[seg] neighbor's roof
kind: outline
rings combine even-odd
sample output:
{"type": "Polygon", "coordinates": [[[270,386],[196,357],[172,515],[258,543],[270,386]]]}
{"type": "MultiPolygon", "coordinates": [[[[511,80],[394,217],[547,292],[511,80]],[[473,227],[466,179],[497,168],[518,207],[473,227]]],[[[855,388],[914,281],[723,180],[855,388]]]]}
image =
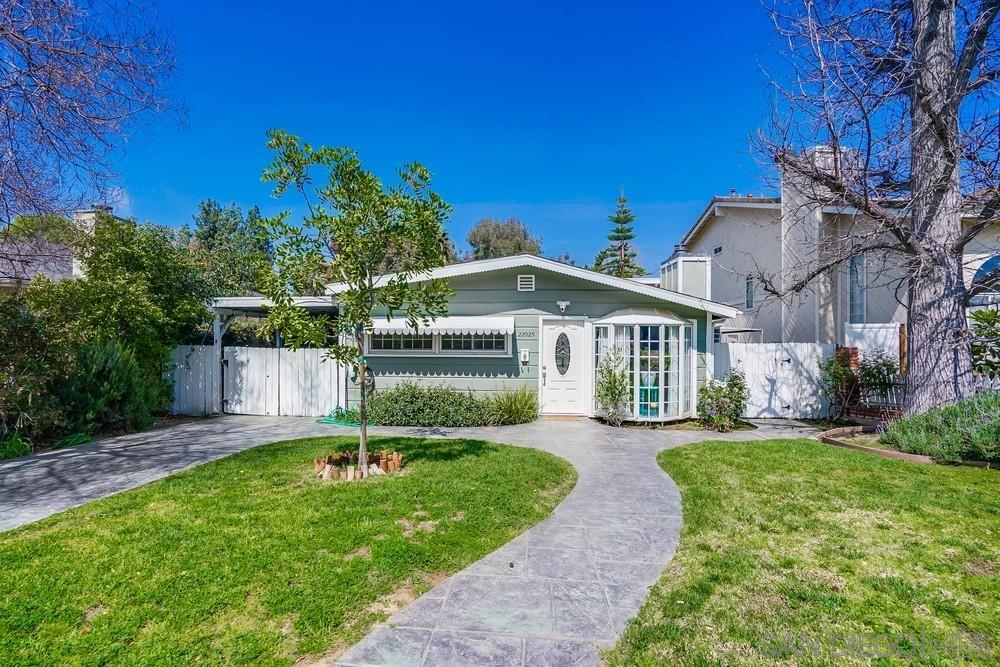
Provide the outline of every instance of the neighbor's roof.
{"type": "MultiPolygon", "coordinates": [[[[709,300],[627,279],[616,277],[528,254],[521,254],[508,257],[475,261],[438,267],[417,275],[409,277],[409,282],[416,282],[478,274],[501,270],[527,267],[556,273],[646,296],[666,302],[707,311],[713,314],[728,317],[734,317],[740,313],[738,309],[709,300]]],[[[328,294],[336,294],[346,288],[343,284],[334,283],[327,285],[328,294]]],[[[377,281],[386,282],[399,274],[388,274],[378,277],[377,281]]]]}
{"type": "MultiPolygon", "coordinates": [[[[781,206],[781,197],[725,196],[714,196],[705,207],[692,226],[682,238],[681,244],[685,245],[689,244],[694,236],[702,230],[705,226],[716,214],[719,207],[766,209],[779,210],[781,206]]],[[[861,215],[861,211],[852,206],[823,204],[823,213],[841,215],[861,215]]],[[[896,211],[900,216],[907,216],[906,199],[890,198],[878,200],[887,209],[896,211]]],[[[978,209],[971,207],[965,207],[962,214],[963,220],[974,219],[978,213],[978,209]]]]}

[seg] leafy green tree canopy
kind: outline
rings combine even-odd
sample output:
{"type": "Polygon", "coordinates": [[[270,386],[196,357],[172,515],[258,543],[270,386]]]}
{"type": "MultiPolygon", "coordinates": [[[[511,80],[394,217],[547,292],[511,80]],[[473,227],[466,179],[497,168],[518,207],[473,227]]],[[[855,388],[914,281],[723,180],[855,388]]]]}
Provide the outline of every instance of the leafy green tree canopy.
{"type": "Polygon", "coordinates": [[[521,254],[541,255],[541,239],[533,236],[527,226],[515,217],[504,221],[489,218],[480,221],[468,232],[467,241],[472,248],[465,259],[470,261],[506,257],[521,254]]]}
{"type": "Polygon", "coordinates": [[[628,199],[623,193],[618,197],[616,213],[608,218],[612,225],[612,229],[608,236],[609,246],[599,252],[594,261],[594,270],[603,273],[623,278],[631,278],[645,274],[645,270],[637,261],[637,255],[632,242],[636,237],[632,227],[635,217],[628,207],[628,199]]]}
{"type": "Polygon", "coordinates": [[[103,213],[93,234],[83,241],[82,263],[85,271],[85,278],[55,282],[40,277],[32,281],[26,295],[32,309],[69,340],[120,339],[134,350],[137,358],[151,368],[162,370],[173,346],[190,339],[192,333],[207,322],[209,316],[205,303],[213,295],[192,256],[175,243],[173,231],[167,228],[124,220],[103,213]]]}
{"type": "Polygon", "coordinates": [[[415,328],[445,314],[451,292],[445,280],[413,282],[420,274],[445,262],[448,244],[443,225],[451,209],[430,187],[430,171],[416,162],[398,168],[398,183],[387,185],[365,168],[354,150],[341,147],[315,147],[281,130],[269,131],[267,146],[275,153],[274,160],[263,173],[263,180],[273,184],[275,198],[292,191],[301,197],[308,211],[299,225],[291,223],[287,212],[265,221],[276,250],[272,270],[262,279],[265,294],[273,301],[265,326],[279,330],[290,346],[328,347],[328,356],[354,368],[360,385],[360,436],[359,461],[367,461],[367,361],[364,355],[365,334],[373,329],[375,315],[382,310],[388,316],[403,316],[415,328]],[[309,282],[319,266],[335,283],[338,317],[313,316],[294,303],[295,295],[316,287],[309,282]],[[379,276],[389,256],[405,247],[407,260],[397,273],[379,276]],[[314,184],[315,172],[324,173],[325,177],[314,184]]]}
{"type": "Polygon", "coordinates": [[[259,208],[255,206],[250,209],[245,217],[241,209],[235,203],[225,206],[214,200],[208,199],[200,202],[198,212],[194,217],[194,229],[182,228],[179,234],[180,240],[190,251],[209,282],[214,296],[236,296],[249,294],[257,289],[257,278],[263,266],[270,262],[273,253],[263,227],[259,208]]]}

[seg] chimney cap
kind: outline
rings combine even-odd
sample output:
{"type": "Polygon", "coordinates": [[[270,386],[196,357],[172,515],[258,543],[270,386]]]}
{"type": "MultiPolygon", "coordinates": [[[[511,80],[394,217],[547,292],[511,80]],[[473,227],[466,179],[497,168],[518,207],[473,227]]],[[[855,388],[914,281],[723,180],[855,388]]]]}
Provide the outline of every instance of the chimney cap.
{"type": "Polygon", "coordinates": [[[736,188],[735,187],[730,189],[730,196],[734,197],[738,196],[738,193],[736,188]]]}

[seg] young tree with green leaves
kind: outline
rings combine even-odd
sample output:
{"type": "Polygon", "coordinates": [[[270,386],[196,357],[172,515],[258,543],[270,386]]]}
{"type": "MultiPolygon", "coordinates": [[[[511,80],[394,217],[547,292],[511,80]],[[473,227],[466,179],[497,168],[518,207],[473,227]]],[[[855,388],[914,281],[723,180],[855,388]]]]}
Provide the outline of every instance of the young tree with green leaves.
{"type": "Polygon", "coordinates": [[[275,252],[273,267],[262,279],[265,294],[273,301],[265,325],[269,331],[280,330],[285,341],[293,348],[308,345],[328,348],[328,357],[351,367],[358,378],[360,393],[360,427],[359,462],[363,475],[367,477],[367,409],[369,369],[365,354],[365,335],[372,331],[377,312],[388,318],[402,315],[414,329],[446,313],[451,292],[445,280],[411,281],[445,261],[449,241],[442,226],[451,209],[430,187],[430,172],[419,163],[409,163],[397,170],[399,182],[388,186],[363,166],[355,151],[342,147],[314,147],[281,130],[269,130],[267,146],[276,155],[263,174],[263,181],[273,183],[276,199],[291,190],[302,198],[306,211],[300,225],[291,223],[287,212],[265,221],[275,252]],[[312,277],[320,266],[333,280],[331,302],[338,306],[337,316],[311,315],[295,303],[294,296],[319,291],[312,277]],[[387,255],[396,248],[407,248],[407,264],[397,274],[379,275],[387,255]],[[325,172],[323,180],[314,184],[314,173],[325,172]]]}
{"type": "Polygon", "coordinates": [[[610,242],[609,247],[602,249],[595,258],[593,270],[622,278],[632,278],[638,275],[643,275],[646,271],[636,261],[637,256],[632,241],[636,238],[632,227],[635,217],[629,208],[627,198],[622,192],[617,200],[616,213],[607,219],[612,223],[612,229],[607,238],[610,242]]]}

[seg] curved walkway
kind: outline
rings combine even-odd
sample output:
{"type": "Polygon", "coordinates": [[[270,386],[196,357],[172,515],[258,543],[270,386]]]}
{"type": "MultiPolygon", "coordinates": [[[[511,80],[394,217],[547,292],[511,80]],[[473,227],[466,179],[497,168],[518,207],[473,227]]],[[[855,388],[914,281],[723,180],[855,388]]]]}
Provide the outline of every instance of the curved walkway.
{"type": "MultiPolygon", "coordinates": [[[[499,549],[461,571],[389,619],[342,656],[336,664],[347,666],[404,665],[598,665],[600,649],[613,645],[673,555],[681,530],[681,506],[678,488],[656,463],[656,454],[663,449],[700,440],[719,439],[720,435],[693,431],[613,429],[585,419],[566,421],[542,420],[525,426],[493,429],[457,429],[433,434],[484,439],[539,448],[569,460],[578,471],[578,483],[552,515],[499,549]]],[[[724,439],[745,440],[814,435],[816,431],[789,422],[761,425],[761,429],[723,435],[724,439]]],[[[413,429],[408,434],[428,436],[427,430],[413,429]]]]}
{"type": "MultiPolygon", "coordinates": [[[[814,435],[815,431],[794,423],[764,422],[758,430],[723,435],[694,431],[609,428],[587,419],[544,420],[517,427],[462,429],[372,429],[372,433],[436,437],[464,437],[538,448],[568,460],[578,470],[578,483],[550,517],[433,589],[381,625],[340,658],[338,665],[599,665],[598,650],[614,643],[672,556],[680,535],[681,507],[677,487],[655,462],[661,449],[707,439],[747,440],[814,435]]],[[[0,530],[13,528],[76,506],[260,444],[299,437],[351,434],[356,430],[317,424],[313,419],[227,416],[126,436],[0,463],[0,530]]]]}

